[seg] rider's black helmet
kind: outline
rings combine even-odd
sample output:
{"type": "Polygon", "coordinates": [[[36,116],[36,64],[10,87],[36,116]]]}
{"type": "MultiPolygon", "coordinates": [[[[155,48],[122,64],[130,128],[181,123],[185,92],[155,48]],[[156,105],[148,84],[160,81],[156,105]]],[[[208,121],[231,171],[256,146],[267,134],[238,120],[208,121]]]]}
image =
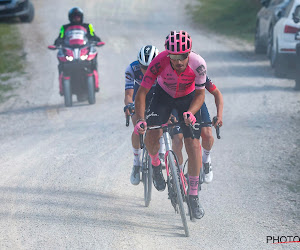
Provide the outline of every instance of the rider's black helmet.
{"type": "Polygon", "coordinates": [[[79,7],[75,7],[70,10],[68,15],[70,23],[81,23],[79,24],[83,23],[83,12],[79,7]],[[74,21],[74,17],[76,16],[80,16],[80,21],[78,22],[74,21]]]}

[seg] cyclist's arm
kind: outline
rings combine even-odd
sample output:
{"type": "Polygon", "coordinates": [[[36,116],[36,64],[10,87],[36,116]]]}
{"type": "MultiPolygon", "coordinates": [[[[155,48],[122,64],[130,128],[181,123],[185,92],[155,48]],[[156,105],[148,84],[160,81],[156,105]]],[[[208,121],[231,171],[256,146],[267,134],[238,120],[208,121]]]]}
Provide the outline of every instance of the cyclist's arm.
{"type": "Polygon", "coordinates": [[[134,73],[130,65],[126,68],[125,73],[125,93],[124,104],[127,105],[130,103],[133,103],[134,85],[135,84],[134,77],[134,73]]]}
{"type": "Polygon", "coordinates": [[[210,93],[213,94],[215,99],[215,101],[217,112],[218,121],[217,122],[220,126],[221,127],[223,123],[222,119],[223,111],[223,98],[222,94],[218,88],[214,88],[216,89],[210,93]]]}
{"type": "Polygon", "coordinates": [[[148,89],[142,86],[140,86],[135,97],[135,113],[137,117],[137,121],[138,120],[142,119],[145,120],[145,106],[146,96],[150,89],[148,89]]]}
{"type": "Polygon", "coordinates": [[[133,103],[133,99],[134,89],[126,89],[125,92],[124,104],[127,105],[130,103],[133,103]]]}
{"type": "Polygon", "coordinates": [[[196,89],[195,91],[195,95],[192,101],[188,110],[188,112],[191,112],[192,114],[196,114],[200,109],[204,102],[205,96],[205,90],[204,88],[202,89],[196,89]]]}

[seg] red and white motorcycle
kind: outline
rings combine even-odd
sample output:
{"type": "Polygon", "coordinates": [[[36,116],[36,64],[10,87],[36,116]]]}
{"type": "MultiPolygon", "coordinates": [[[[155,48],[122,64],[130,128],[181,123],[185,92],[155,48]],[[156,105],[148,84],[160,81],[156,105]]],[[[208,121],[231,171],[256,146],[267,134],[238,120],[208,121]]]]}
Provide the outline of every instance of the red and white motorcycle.
{"type": "Polygon", "coordinates": [[[93,104],[96,102],[95,93],[99,91],[99,81],[97,67],[97,51],[95,47],[99,47],[104,45],[104,42],[90,42],[86,41],[83,45],[66,45],[58,46],[52,45],[48,46],[49,49],[54,50],[58,49],[57,57],[60,63],[59,66],[59,80],[60,94],[64,96],[65,106],[69,107],[73,105],[72,96],[74,93],[77,97],[77,101],[81,102],[88,100],[88,104],[93,104]]]}

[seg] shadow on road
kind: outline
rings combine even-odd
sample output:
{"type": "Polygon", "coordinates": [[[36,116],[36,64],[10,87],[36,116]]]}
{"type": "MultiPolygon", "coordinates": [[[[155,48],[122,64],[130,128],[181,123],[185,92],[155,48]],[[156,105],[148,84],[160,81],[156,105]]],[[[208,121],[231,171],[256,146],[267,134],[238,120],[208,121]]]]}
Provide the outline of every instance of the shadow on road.
{"type": "MultiPolygon", "coordinates": [[[[74,226],[84,226],[97,227],[106,230],[110,229],[119,231],[130,230],[137,234],[142,228],[148,233],[159,234],[169,237],[177,237],[183,235],[183,227],[179,226],[181,221],[179,215],[175,215],[176,223],[174,223],[174,211],[170,203],[170,210],[165,214],[159,209],[150,210],[149,208],[138,206],[144,201],[140,198],[125,196],[118,196],[114,194],[106,194],[96,191],[61,189],[49,189],[41,187],[32,188],[26,187],[12,187],[0,186],[0,200],[1,204],[0,220],[7,220],[8,217],[21,223],[29,220],[36,224],[37,223],[45,224],[45,222],[51,224],[58,224],[74,226]],[[14,212],[12,213],[12,206],[14,212]]],[[[145,231],[141,230],[141,235],[145,231]]]]}
{"type": "Polygon", "coordinates": [[[65,105],[64,104],[46,105],[31,107],[27,107],[15,109],[12,109],[0,112],[0,115],[19,114],[23,114],[37,112],[44,112],[56,110],[57,112],[58,113],[64,109],[70,109],[78,107],[88,106],[91,104],[79,102],[74,102],[72,107],[65,107],[65,105]]]}

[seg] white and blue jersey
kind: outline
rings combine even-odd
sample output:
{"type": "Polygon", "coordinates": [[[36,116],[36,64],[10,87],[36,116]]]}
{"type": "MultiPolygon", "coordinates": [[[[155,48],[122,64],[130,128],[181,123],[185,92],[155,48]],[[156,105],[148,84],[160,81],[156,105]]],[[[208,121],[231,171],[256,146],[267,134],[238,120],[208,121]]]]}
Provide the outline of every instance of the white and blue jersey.
{"type": "MultiPolygon", "coordinates": [[[[133,100],[134,102],[135,96],[144,76],[141,70],[140,65],[138,61],[134,61],[126,68],[125,73],[125,90],[130,89],[134,89],[133,100]]],[[[156,84],[152,86],[152,87],[147,95],[147,99],[149,99],[148,96],[150,96],[152,97],[154,90],[156,84]]]]}

